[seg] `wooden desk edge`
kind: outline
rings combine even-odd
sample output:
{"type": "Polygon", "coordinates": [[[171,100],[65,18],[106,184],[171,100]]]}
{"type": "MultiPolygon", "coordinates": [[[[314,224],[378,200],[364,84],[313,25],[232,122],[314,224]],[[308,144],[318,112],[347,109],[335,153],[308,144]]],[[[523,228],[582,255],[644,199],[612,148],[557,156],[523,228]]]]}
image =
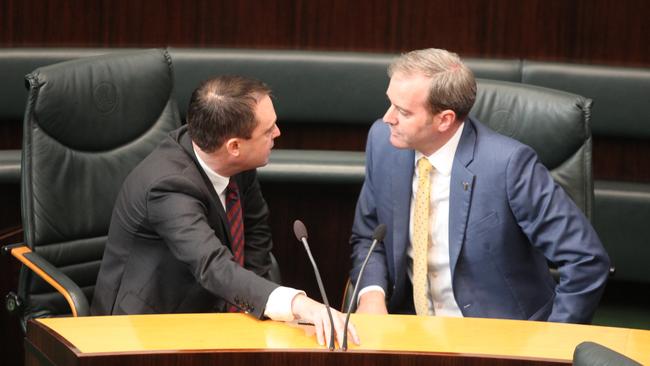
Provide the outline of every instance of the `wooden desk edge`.
{"type": "Polygon", "coordinates": [[[140,365],[146,359],[162,366],[175,364],[200,365],[209,362],[223,362],[228,364],[243,365],[275,364],[279,365],[297,361],[314,365],[328,365],[336,361],[341,366],[373,365],[390,358],[389,364],[402,365],[428,365],[435,359],[446,365],[474,365],[478,366],[497,365],[509,366],[514,365],[531,365],[535,366],[570,365],[571,361],[546,358],[501,356],[461,353],[435,352],[422,352],[367,350],[330,351],[324,348],[320,350],[308,349],[219,349],[189,350],[165,350],[83,353],[57,332],[41,322],[30,320],[27,325],[27,335],[25,339],[25,366],[44,365],[88,365],[117,363],[125,365],[140,365]]]}

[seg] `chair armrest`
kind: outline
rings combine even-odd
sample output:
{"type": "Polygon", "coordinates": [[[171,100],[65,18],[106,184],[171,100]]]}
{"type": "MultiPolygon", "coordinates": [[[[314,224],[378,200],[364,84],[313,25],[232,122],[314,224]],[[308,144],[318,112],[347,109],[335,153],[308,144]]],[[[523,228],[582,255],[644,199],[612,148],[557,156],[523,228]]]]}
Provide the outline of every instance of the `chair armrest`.
{"type": "Polygon", "coordinates": [[[70,278],[42,257],[23,244],[15,244],[13,245],[8,245],[2,248],[3,252],[9,253],[30,269],[37,275],[56,289],[60,293],[61,293],[68,303],[72,311],[73,317],[90,315],[89,304],[83,292],[77,284],[73,282],[70,278]]]}

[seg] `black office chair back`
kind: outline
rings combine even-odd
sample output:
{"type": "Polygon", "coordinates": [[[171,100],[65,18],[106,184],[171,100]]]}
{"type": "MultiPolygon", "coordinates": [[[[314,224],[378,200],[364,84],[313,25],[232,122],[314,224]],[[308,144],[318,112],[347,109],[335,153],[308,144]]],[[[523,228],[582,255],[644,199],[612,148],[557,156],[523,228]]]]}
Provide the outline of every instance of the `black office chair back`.
{"type": "MultiPolygon", "coordinates": [[[[173,80],[171,60],[166,50],[148,50],[116,53],[71,61],[40,68],[25,77],[29,93],[24,122],[21,188],[23,225],[26,244],[35,252],[60,270],[82,289],[87,299],[91,299],[105,244],[113,205],[124,179],[134,166],[153,150],[167,133],[181,124],[176,104],[172,98],[173,80]]],[[[19,282],[19,295],[24,301],[23,319],[71,313],[70,308],[62,296],[32,272],[23,267],[19,282]]]]}
{"type": "Polygon", "coordinates": [[[482,122],[497,132],[520,141],[532,147],[537,153],[541,161],[550,171],[554,179],[568,194],[590,220],[593,204],[592,144],[590,125],[591,100],[577,95],[556,90],[521,84],[480,79],[478,83],[477,100],[470,114],[475,116],[482,122]]]}

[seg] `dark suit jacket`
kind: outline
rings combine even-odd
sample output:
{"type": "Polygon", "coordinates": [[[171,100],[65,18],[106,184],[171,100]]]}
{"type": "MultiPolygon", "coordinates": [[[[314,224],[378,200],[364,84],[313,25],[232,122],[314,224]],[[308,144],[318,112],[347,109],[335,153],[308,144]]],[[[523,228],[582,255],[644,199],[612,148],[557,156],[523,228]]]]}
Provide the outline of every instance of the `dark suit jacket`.
{"type": "MultiPolygon", "coordinates": [[[[541,320],[584,323],[589,322],[601,296],[608,275],[609,259],[592,226],[563,190],[554,181],[531,148],[514,140],[495,133],[477,121],[468,118],[465,124],[452,166],[449,205],[449,248],[453,293],[463,316],[541,320]],[[557,285],[549,274],[547,258],[559,266],[560,280],[557,285]]],[[[369,134],[366,155],[366,177],[358,202],[351,241],[353,248],[351,278],[356,279],[362,261],[368,250],[373,229],[379,223],[387,224],[387,233],[383,245],[379,245],[370,259],[360,286],[379,285],[387,292],[389,312],[411,312],[413,307],[410,281],[407,274],[408,259],[406,252],[409,245],[409,215],[414,165],[414,150],[398,150],[389,143],[389,128],[380,120],[373,125],[369,134]]]]}
{"type": "Polygon", "coordinates": [[[255,170],[244,172],[235,176],[240,191],[245,229],[245,269],[232,261],[231,240],[224,209],[212,185],[198,164],[185,126],[172,133],[146,158],[128,176],[117,199],[111,221],[108,238],[95,289],[91,312],[96,315],[116,314],[168,313],[224,311],[228,303],[237,305],[246,312],[261,318],[269,295],[278,285],[259,276],[266,276],[270,268],[271,233],[267,223],[268,209],[261,193],[255,170]]]}

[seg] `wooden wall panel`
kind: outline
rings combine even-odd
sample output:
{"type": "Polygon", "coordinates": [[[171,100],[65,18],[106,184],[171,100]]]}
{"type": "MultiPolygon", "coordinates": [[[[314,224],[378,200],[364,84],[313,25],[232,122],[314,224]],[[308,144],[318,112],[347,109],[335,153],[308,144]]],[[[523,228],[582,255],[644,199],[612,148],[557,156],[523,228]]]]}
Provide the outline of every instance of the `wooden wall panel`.
{"type": "Polygon", "coordinates": [[[297,241],[293,232],[293,222],[297,219],[302,220],[308,229],[310,249],[319,268],[328,299],[333,308],[340,309],[344,287],[347,281],[351,262],[350,258],[351,250],[349,241],[356,202],[361,185],[331,185],[307,183],[290,185],[277,183],[263,182],[262,188],[270,210],[270,222],[274,244],[273,250],[282,271],[284,285],[305,290],[310,297],[321,300],[315,276],[307,255],[301,243],[297,241]]]}
{"type": "Polygon", "coordinates": [[[392,52],[428,47],[448,48],[464,56],[516,58],[603,64],[650,66],[650,23],[646,21],[650,15],[650,2],[642,0],[320,0],[201,0],[188,2],[169,0],[103,0],[93,1],[71,0],[0,0],[0,47],[45,46],[73,46],[140,47],[147,46],[276,48],[392,52]]]}

